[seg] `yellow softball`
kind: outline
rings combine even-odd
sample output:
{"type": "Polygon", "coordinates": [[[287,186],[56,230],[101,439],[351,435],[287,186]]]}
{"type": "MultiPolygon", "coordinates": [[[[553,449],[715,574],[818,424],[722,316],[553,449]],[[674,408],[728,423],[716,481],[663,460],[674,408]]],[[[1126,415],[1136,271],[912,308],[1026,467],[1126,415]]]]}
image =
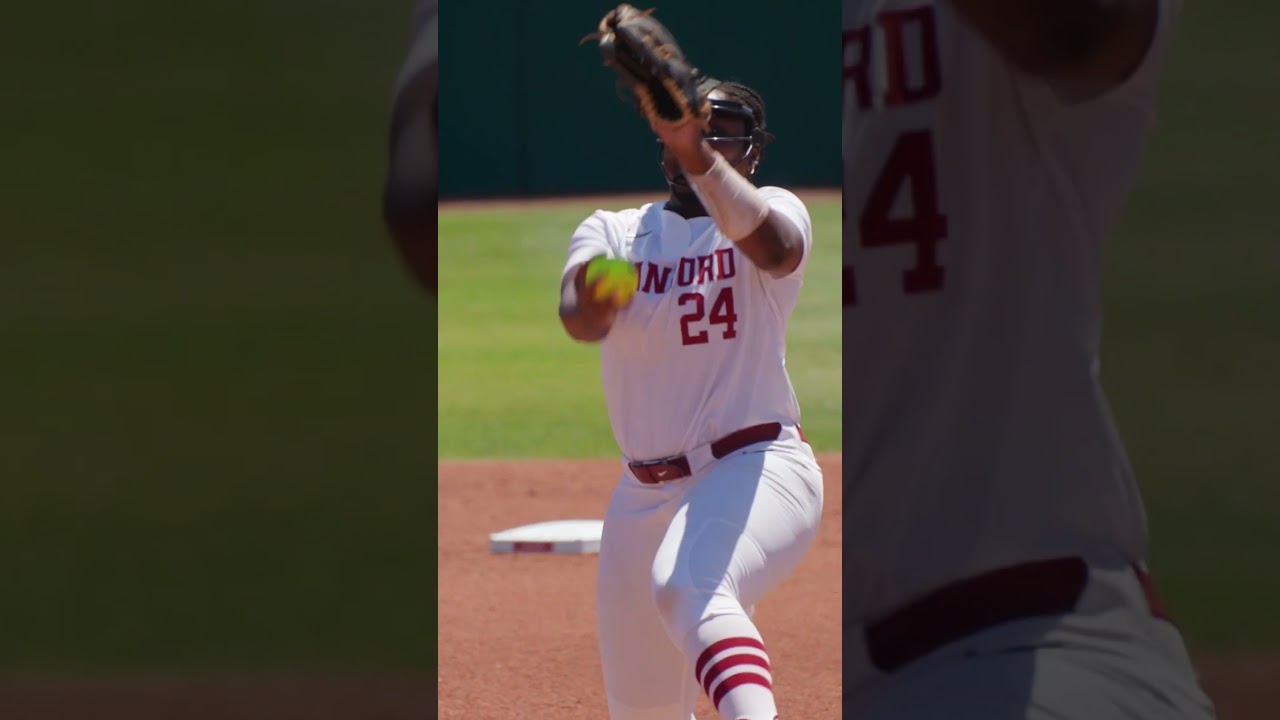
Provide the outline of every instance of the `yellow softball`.
{"type": "Polygon", "coordinates": [[[598,257],[589,262],[586,272],[586,281],[589,286],[599,278],[599,284],[595,287],[594,300],[600,302],[611,299],[615,306],[621,307],[629,301],[638,288],[638,273],[633,265],[625,260],[598,257]]]}

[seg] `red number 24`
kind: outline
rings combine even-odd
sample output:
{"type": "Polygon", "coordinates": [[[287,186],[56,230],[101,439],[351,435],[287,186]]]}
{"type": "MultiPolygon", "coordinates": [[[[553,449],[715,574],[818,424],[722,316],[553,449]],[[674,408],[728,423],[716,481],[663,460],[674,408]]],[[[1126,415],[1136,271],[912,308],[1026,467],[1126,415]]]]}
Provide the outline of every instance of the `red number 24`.
{"type": "MultiPolygon", "coordinates": [[[[692,309],[685,313],[681,318],[682,345],[706,344],[709,340],[709,333],[706,328],[693,333],[690,328],[691,324],[702,320],[706,312],[704,295],[697,293],[684,293],[678,299],[678,305],[683,308],[687,305],[692,305],[692,309]]],[[[732,286],[725,286],[718,293],[712,305],[708,321],[710,325],[724,325],[722,337],[726,339],[736,338],[736,324],[738,317],[735,313],[732,286]]]]}
{"type": "MultiPolygon", "coordinates": [[[[862,245],[868,247],[882,247],[900,244],[914,244],[916,249],[914,266],[904,270],[902,277],[903,292],[911,294],[939,290],[943,285],[945,274],[937,259],[937,245],[947,235],[947,218],[940,213],[932,136],[927,130],[903,133],[897,139],[869,194],[859,219],[859,228],[862,245]],[[909,184],[911,213],[908,217],[891,217],[894,202],[903,186],[909,184]]],[[[847,265],[844,269],[844,305],[854,305],[857,301],[853,268],[847,265]]]]}

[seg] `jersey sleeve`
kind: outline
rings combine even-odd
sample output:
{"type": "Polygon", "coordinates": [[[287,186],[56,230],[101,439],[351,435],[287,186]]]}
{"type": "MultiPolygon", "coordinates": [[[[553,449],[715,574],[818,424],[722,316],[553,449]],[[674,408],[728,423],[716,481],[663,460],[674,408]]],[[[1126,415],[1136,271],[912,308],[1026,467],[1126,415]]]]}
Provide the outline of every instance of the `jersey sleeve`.
{"type": "Polygon", "coordinates": [[[806,206],[794,193],[779,187],[767,186],[761,189],[761,193],[766,199],[771,209],[781,215],[796,226],[800,230],[803,242],[803,253],[800,263],[794,271],[780,279],[785,280],[793,277],[798,278],[802,276],[806,267],[812,249],[813,239],[812,221],[806,206]]]}
{"type": "Polygon", "coordinates": [[[602,210],[598,210],[581,222],[571,237],[566,261],[561,276],[562,281],[575,266],[599,255],[605,255],[611,258],[619,257],[619,253],[612,236],[608,213],[602,210]]]}

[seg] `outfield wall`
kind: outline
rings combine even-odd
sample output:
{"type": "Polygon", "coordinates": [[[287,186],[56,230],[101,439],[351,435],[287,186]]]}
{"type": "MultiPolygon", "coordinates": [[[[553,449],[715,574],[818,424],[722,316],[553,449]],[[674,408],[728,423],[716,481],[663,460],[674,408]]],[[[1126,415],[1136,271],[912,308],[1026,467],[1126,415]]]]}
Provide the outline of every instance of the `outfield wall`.
{"type": "MultiPolygon", "coordinates": [[[[442,3],[441,144],[441,199],[643,191],[663,187],[654,138],[644,121],[616,97],[612,71],[603,66],[593,42],[577,45],[583,36],[593,31],[611,3],[561,0],[552,3],[512,0],[498,6],[475,3],[442,3]],[[450,28],[468,28],[467,32],[449,33],[450,28]],[[483,36],[470,30],[484,27],[483,36]]],[[[778,138],[759,169],[759,182],[789,186],[840,186],[839,92],[835,83],[839,3],[788,3],[784,13],[767,0],[703,0],[656,6],[658,17],[671,28],[688,54],[706,73],[756,86],[767,100],[769,128],[778,138]],[[787,52],[768,49],[785,45],[787,52]]]]}

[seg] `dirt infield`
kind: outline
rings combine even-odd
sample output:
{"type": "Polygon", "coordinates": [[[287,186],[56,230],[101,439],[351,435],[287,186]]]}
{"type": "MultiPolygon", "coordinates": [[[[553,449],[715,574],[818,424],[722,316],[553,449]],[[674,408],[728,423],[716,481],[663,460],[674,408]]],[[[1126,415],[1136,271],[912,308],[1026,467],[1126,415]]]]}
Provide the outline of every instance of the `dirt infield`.
{"type": "Polygon", "coordinates": [[[1280,654],[1270,653],[1209,657],[1198,659],[1197,666],[1206,690],[1216,703],[1219,720],[1273,720],[1280,716],[1280,654]]]}
{"type": "MultiPolygon", "coordinates": [[[[440,462],[439,527],[440,719],[554,718],[558,720],[603,720],[607,715],[596,652],[594,622],[594,581],[598,556],[490,555],[487,546],[488,533],[531,522],[555,519],[601,518],[620,466],[617,461],[440,462]]],[[[773,661],[776,695],[785,718],[839,718],[840,696],[840,457],[820,457],[827,480],[823,523],[812,551],[793,576],[757,607],[757,620],[773,661]]],[[[703,697],[698,717],[714,718],[703,697]]]]}
{"type": "MultiPolygon", "coordinates": [[[[507,720],[511,719],[604,720],[606,715],[595,648],[593,594],[597,556],[490,555],[486,544],[489,532],[552,518],[600,518],[619,467],[616,461],[571,461],[439,462],[439,668],[436,679],[428,675],[237,677],[208,678],[139,676],[80,679],[0,678],[0,720],[427,720],[434,705],[444,720],[507,720]]],[[[839,718],[840,695],[840,457],[828,455],[821,460],[827,479],[826,509],[818,541],[796,573],[758,607],[757,618],[775,661],[776,690],[785,718],[839,718]]],[[[1201,658],[1198,663],[1207,689],[1218,704],[1220,720],[1271,720],[1280,714],[1280,655],[1201,658]]],[[[698,717],[703,720],[715,718],[703,698],[698,717]]]]}
{"type": "MultiPolygon", "coordinates": [[[[597,556],[490,555],[487,551],[487,533],[527,523],[553,519],[600,518],[619,468],[617,461],[510,461],[440,462],[439,519],[440,718],[445,720],[553,717],[559,720],[603,720],[606,715],[593,629],[593,590],[597,556]]],[[[818,542],[793,576],[759,606],[757,617],[775,662],[777,696],[784,718],[838,718],[840,698],[840,490],[841,462],[838,455],[821,458],[826,478],[826,508],[818,542]]],[[[1280,715],[1280,656],[1205,658],[1198,663],[1208,690],[1218,704],[1220,720],[1270,720],[1280,715]]],[[[715,718],[704,698],[699,705],[699,720],[715,718]]]]}

